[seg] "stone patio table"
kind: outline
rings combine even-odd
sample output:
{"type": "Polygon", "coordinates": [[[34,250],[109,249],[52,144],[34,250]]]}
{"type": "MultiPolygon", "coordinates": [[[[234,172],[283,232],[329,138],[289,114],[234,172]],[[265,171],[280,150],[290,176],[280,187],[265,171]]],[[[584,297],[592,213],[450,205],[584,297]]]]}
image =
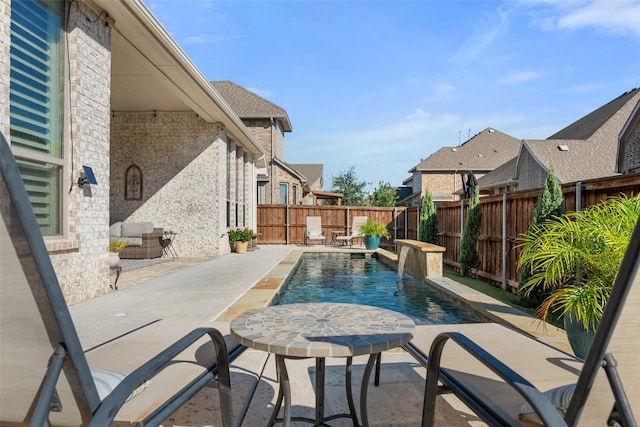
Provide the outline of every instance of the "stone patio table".
{"type": "Polygon", "coordinates": [[[351,418],[355,426],[359,426],[351,390],[351,366],[353,356],[370,355],[364,373],[361,387],[360,410],[363,427],[368,425],[367,410],[367,392],[370,375],[376,360],[381,352],[404,345],[412,339],[415,328],[414,322],[407,316],[391,310],[356,304],[334,303],[306,303],[270,306],[245,313],[231,320],[231,334],[241,345],[275,354],[280,385],[276,404],[268,425],[282,421],[284,426],[289,426],[292,420],[310,422],[317,426],[337,418],[351,418]],[[291,417],[291,393],[287,370],[284,362],[285,358],[312,358],[316,358],[316,397],[315,420],[302,417],[291,417]],[[347,357],[345,386],[350,413],[324,417],[324,375],[326,357],[347,357]],[[277,418],[283,399],[285,404],[283,419],[277,418]]]}

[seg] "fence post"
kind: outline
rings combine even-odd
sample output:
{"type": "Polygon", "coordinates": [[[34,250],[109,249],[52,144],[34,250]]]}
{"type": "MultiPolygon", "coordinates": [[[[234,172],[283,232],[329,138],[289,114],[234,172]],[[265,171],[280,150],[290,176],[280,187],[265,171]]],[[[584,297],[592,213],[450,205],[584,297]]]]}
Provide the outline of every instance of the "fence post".
{"type": "Polygon", "coordinates": [[[285,244],[288,245],[289,243],[289,204],[285,205],[285,244]]]}
{"type": "Polygon", "coordinates": [[[396,240],[397,240],[398,232],[397,213],[397,209],[398,208],[394,207],[392,212],[393,222],[393,243],[394,251],[397,251],[396,240]]]}
{"type": "Polygon", "coordinates": [[[420,219],[421,211],[421,206],[417,206],[416,208],[417,216],[417,228],[416,226],[417,231],[416,238],[415,240],[420,241],[420,227],[421,223],[420,219]]]}
{"type": "Polygon", "coordinates": [[[461,206],[460,225],[460,231],[461,229],[460,236],[461,239],[464,232],[464,199],[462,199],[461,202],[461,206]]]}
{"type": "Polygon", "coordinates": [[[582,188],[583,184],[580,181],[576,183],[576,192],[575,211],[579,213],[582,209],[582,203],[581,199],[582,195],[582,188]]]}
{"type": "Polygon", "coordinates": [[[507,194],[503,192],[503,199],[502,232],[502,289],[505,290],[507,289],[507,194]]]}

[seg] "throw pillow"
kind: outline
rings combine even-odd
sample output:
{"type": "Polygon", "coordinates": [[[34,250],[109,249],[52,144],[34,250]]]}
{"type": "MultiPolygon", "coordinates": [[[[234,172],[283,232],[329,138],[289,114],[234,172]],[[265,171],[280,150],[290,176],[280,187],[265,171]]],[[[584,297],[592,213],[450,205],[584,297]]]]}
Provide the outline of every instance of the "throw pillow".
{"type": "MultiPolygon", "coordinates": [[[[102,400],[107,396],[126,378],[127,374],[119,371],[99,370],[91,370],[92,375],[100,400],[102,400]]],[[[151,381],[145,381],[130,394],[125,401],[126,402],[134,398],[148,387],[151,381]]]]}
{"type": "MultiPolygon", "coordinates": [[[[564,416],[575,391],[576,384],[569,384],[549,390],[543,393],[551,402],[561,415],[564,416]]],[[[520,409],[519,415],[519,419],[523,421],[528,421],[540,424],[542,424],[541,420],[529,403],[524,403],[520,409]]]]}

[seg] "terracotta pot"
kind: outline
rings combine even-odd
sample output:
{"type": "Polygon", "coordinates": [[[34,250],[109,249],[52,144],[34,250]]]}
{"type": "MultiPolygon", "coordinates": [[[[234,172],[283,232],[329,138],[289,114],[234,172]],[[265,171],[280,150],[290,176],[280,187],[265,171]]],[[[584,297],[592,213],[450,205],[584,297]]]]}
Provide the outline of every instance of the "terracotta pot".
{"type": "Polygon", "coordinates": [[[235,249],[236,253],[241,254],[242,254],[246,253],[248,246],[249,242],[245,242],[237,241],[235,244],[235,249]]]}

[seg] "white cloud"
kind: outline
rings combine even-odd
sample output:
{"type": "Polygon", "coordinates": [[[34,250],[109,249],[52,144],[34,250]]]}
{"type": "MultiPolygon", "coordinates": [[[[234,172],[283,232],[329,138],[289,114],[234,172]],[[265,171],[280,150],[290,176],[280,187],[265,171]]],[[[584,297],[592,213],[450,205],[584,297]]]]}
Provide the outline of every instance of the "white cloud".
{"type": "Polygon", "coordinates": [[[485,23],[486,27],[482,27],[479,25],[474,28],[474,34],[468,39],[465,42],[454,56],[453,59],[460,62],[470,62],[478,57],[495,41],[507,31],[509,24],[508,17],[509,13],[501,9],[497,9],[496,14],[488,18],[496,22],[485,23]]]}
{"type": "Polygon", "coordinates": [[[500,82],[504,84],[515,84],[524,82],[539,78],[543,76],[543,73],[536,72],[532,71],[513,71],[501,79],[500,82]]]}
{"type": "Polygon", "coordinates": [[[450,84],[446,83],[438,83],[433,86],[433,88],[436,92],[441,93],[448,93],[452,92],[456,90],[456,87],[450,84]]]}
{"type": "Polygon", "coordinates": [[[570,2],[554,1],[523,1],[519,3],[534,8],[545,7],[549,9],[543,12],[543,17],[539,19],[539,24],[546,30],[570,30],[586,28],[593,28],[607,33],[640,37],[640,0],[591,0],[570,2]]]}

